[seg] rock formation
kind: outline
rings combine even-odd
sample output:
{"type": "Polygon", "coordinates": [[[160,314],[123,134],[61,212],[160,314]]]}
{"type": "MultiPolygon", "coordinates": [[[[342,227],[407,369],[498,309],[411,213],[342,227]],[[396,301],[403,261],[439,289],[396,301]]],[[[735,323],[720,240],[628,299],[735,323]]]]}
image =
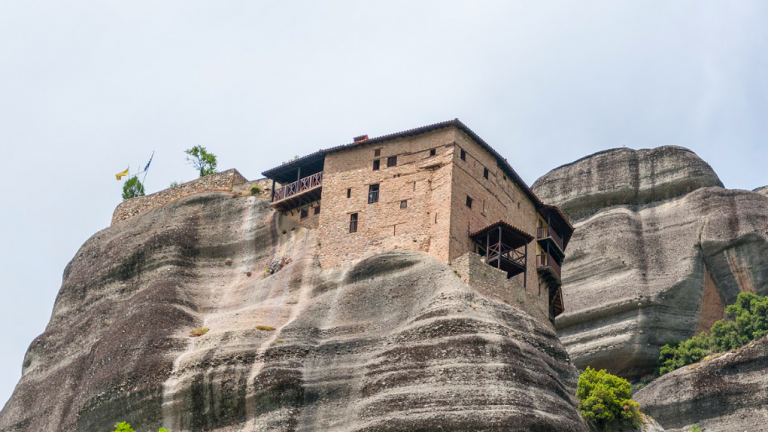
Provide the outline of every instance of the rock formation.
{"type": "Polygon", "coordinates": [[[635,395],[635,400],[642,404],[644,411],[650,414],[666,427],[668,432],[688,432],[690,424],[695,424],[708,432],[759,431],[768,430],[768,392],[768,337],[764,337],[734,352],[727,353],[717,358],[679,369],[654,381],[635,395]]]}
{"type": "Polygon", "coordinates": [[[543,200],[560,206],[572,219],[576,228],[563,269],[563,285],[566,311],[556,322],[559,336],[577,366],[583,368],[589,365],[631,378],[648,374],[653,371],[660,347],[671,340],[682,340],[707,329],[723,315],[725,305],[733,301],[739,292],[746,290],[768,295],[768,196],[752,192],[725,189],[709,165],[687,149],[675,146],[647,150],[617,149],[599,153],[553,170],[534,183],[533,189],[543,200]]]}
{"type": "Polygon", "coordinates": [[[577,372],[551,328],[513,307],[482,297],[464,285],[448,266],[425,254],[391,252],[372,257],[344,270],[320,270],[313,253],[318,241],[313,231],[296,227],[270,209],[265,199],[213,192],[188,196],[99,232],[85,243],[66,269],[49,326],[31,345],[24,360],[22,379],[0,414],[0,432],[100,431],[123,419],[142,431],[163,426],[173,431],[469,431],[586,431],[573,401],[577,372]],[[209,328],[202,337],[189,337],[195,328],[209,328]]]}

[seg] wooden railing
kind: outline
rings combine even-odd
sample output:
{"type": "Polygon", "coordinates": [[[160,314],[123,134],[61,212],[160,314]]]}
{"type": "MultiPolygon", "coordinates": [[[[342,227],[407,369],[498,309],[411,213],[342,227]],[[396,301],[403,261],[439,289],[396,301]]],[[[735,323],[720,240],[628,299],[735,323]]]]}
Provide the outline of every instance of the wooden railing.
{"type": "Polygon", "coordinates": [[[544,253],[537,255],[537,266],[544,266],[551,267],[558,276],[559,278],[561,275],[561,267],[548,253],[544,253]]]}
{"type": "Polygon", "coordinates": [[[537,234],[538,239],[552,238],[556,244],[560,247],[561,250],[564,250],[563,242],[560,236],[549,226],[544,227],[538,227],[537,234]]]}
{"type": "Polygon", "coordinates": [[[274,196],[272,201],[276,202],[310,189],[318,187],[322,185],[323,175],[322,171],[307,177],[302,178],[295,182],[286,185],[275,190],[274,196]]]}

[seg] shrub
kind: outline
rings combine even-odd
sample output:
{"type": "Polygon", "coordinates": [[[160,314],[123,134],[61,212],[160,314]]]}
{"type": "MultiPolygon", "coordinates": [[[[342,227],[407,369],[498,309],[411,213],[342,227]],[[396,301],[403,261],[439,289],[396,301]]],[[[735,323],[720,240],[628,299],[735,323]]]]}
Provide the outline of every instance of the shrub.
{"type": "Polygon", "coordinates": [[[170,184],[169,188],[173,188],[178,187],[180,183],[177,181],[172,181],[170,184]]]}
{"type": "MultiPolygon", "coordinates": [[[[111,432],[135,432],[127,422],[122,422],[114,424],[116,429],[111,432]]],[[[168,430],[161,427],[162,428],[159,428],[158,432],[169,432],[168,430]]]]}
{"type": "Polygon", "coordinates": [[[662,375],[684,366],[701,361],[712,354],[719,353],[739,348],[753,340],[760,338],[768,334],[768,296],[761,297],[749,292],[743,292],[738,295],[736,302],[726,308],[727,318],[716,322],[711,329],[709,335],[702,333],[686,341],[669,343],[662,347],[659,356],[657,374],[662,375]]]}
{"type": "Polygon", "coordinates": [[[260,325],[256,326],[256,329],[264,331],[275,331],[276,329],[276,328],[269,326],[260,325]]]}
{"type": "Polygon", "coordinates": [[[209,331],[209,328],[197,328],[190,332],[190,337],[199,337],[205,334],[209,331]]]}
{"type": "Polygon", "coordinates": [[[702,432],[702,429],[698,426],[694,424],[690,426],[690,432],[702,432]]]}
{"type": "Polygon", "coordinates": [[[582,416],[595,425],[601,428],[619,424],[636,427],[639,423],[639,405],[631,399],[631,386],[627,380],[610,374],[605,370],[597,371],[588,366],[578,379],[576,396],[580,400],[579,407],[582,416]]]}
{"type": "Polygon", "coordinates": [[[255,185],[250,188],[250,190],[252,195],[258,195],[260,194],[262,190],[261,187],[255,185]]]}

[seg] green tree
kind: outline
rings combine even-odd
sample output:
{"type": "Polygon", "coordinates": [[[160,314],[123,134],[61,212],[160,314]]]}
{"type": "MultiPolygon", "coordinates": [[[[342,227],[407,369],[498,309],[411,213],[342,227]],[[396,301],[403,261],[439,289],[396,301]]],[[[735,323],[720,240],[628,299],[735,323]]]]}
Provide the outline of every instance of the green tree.
{"type": "Polygon", "coordinates": [[[712,341],[710,336],[705,333],[701,334],[683,342],[674,342],[664,345],[660,351],[658,375],[662,375],[689,364],[697,362],[712,353],[712,341]]]}
{"type": "Polygon", "coordinates": [[[205,147],[198,145],[184,152],[188,155],[187,161],[192,164],[199,173],[199,177],[203,177],[215,173],[217,166],[217,157],[213,154],[208,152],[205,147]]]}
{"type": "MultiPolygon", "coordinates": [[[[115,424],[115,428],[116,428],[113,432],[135,432],[131,427],[129,423],[125,422],[120,422],[115,424]]],[[[169,431],[163,428],[159,428],[158,432],[169,432],[169,431]]]]}
{"type": "Polygon", "coordinates": [[[145,190],[143,184],[134,176],[129,179],[124,183],[122,196],[124,201],[125,200],[136,197],[145,195],[145,190]]]}
{"type": "Polygon", "coordinates": [[[660,351],[657,374],[662,375],[689,364],[700,361],[705,357],[710,354],[736,349],[768,334],[768,296],[762,297],[750,292],[743,292],[738,295],[735,303],[726,307],[726,319],[715,322],[710,331],[709,335],[702,333],[686,341],[666,344],[660,351]]]}
{"type": "Polygon", "coordinates": [[[621,424],[635,426],[639,425],[639,405],[631,399],[631,386],[627,380],[613,375],[604,370],[597,371],[588,366],[585,371],[579,377],[576,396],[580,400],[579,407],[582,416],[600,428],[605,428],[612,425],[621,424]]]}

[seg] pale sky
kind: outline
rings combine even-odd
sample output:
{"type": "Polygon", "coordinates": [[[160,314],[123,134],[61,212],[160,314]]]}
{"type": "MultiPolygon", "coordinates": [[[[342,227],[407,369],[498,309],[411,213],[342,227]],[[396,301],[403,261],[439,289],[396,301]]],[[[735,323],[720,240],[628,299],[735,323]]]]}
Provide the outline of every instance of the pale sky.
{"type": "Polygon", "coordinates": [[[290,157],[349,142],[357,135],[377,136],[458,117],[506,157],[529,185],[552,168],[603,149],[625,146],[635,149],[678,144],[692,149],[712,165],[728,188],[751,189],[768,184],[768,1],[611,1],[563,2],[483,1],[289,2],[161,0],[69,1],[0,0],[0,139],[2,203],[0,210],[0,309],[0,407],[7,400],[19,378],[25,349],[47,324],[66,264],[89,236],[109,225],[111,214],[121,199],[121,185],[113,175],[129,166],[134,171],[156,152],[146,183],[148,193],[195,178],[196,171],[185,163],[183,150],[201,144],[219,156],[219,169],[236,168],[251,180],[290,157]]]}

